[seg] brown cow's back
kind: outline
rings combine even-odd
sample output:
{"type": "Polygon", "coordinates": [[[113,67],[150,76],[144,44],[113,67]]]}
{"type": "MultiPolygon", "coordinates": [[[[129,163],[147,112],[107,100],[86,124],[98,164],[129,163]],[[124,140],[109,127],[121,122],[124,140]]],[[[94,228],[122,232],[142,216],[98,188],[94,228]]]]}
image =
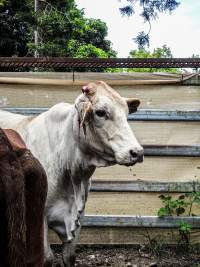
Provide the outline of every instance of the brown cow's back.
{"type": "Polygon", "coordinates": [[[44,220],[44,213],[45,203],[47,192],[47,180],[46,175],[38,160],[37,161],[27,149],[23,154],[19,155],[19,159],[24,173],[25,178],[26,206],[26,218],[27,232],[26,236],[27,258],[27,267],[36,267],[43,266],[44,250],[43,252],[44,246],[43,242],[44,232],[43,224],[44,220]]]}
{"type": "Polygon", "coordinates": [[[2,259],[0,257],[0,266],[4,266],[21,267],[25,266],[30,267],[43,267],[43,226],[44,208],[47,191],[47,182],[46,175],[40,163],[32,155],[30,151],[26,149],[23,141],[17,133],[11,130],[6,130],[4,133],[0,128],[0,215],[4,214],[4,225],[0,231],[0,235],[3,235],[5,242],[0,243],[0,250],[8,251],[2,259]],[[12,240],[11,241],[8,247],[8,239],[12,240]],[[6,222],[8,223],[6,228],[6,222]]]}
{"type": "Polygon", "coordinates": [[[1,253],[0,262],[0,266],[6,266],[21,267],[26,266],[26,227],[25,216],[24,181],[24,177],[22,169],[20,163],[16,154],[13,150],[11,145],[2,130],[0,130],[0,181],[1,193],[0,200],[1,198],[0,216],[3,220],[3,225],[1,222],[0,236],[2,236],[1,241],[0,249],[1,253]]]}

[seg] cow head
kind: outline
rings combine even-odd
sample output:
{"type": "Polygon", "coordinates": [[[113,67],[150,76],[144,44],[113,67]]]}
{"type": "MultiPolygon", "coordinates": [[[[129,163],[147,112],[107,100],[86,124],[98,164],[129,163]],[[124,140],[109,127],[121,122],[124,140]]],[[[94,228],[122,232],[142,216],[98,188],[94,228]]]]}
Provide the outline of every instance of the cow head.
{"type": "Polygon", "coordinates": [[[140,101],[134,98],[126,99],[120,96],[118,93],[105,83],[100,81],[96,83],[90,83],[82,87],[82,94],[76,100],[75,105],[78,116],[78,128],[74,132],[79,143],[85,154],[92,155],[92,164],[97,167],[117,164],[130,166],[143,161],[143,149],[135,137],[127,121],[127,114],[137,111],[140,101]]]}

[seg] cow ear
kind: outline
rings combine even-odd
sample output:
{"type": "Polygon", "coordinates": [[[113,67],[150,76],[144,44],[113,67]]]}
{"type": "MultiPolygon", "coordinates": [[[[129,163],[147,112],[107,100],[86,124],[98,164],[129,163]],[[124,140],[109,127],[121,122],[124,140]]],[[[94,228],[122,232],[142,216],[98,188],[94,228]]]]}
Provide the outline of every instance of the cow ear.
{"type": "Polygon", "coordinates": [[[136,98],[125,98],[126,101],[129,109],[129,113],[133,113],[137,111],[137,109],[140,104],[140,100],[136,98]]]}
{"type": "Polygon", "coordinates": [[[11,144],[14,151],[18,151],[20,149],[25,149],[26,147],[26,145],[20,135],[15,131],[11,129],[3,129],[3,131],[7,137],[10,143],[11,144]]]}

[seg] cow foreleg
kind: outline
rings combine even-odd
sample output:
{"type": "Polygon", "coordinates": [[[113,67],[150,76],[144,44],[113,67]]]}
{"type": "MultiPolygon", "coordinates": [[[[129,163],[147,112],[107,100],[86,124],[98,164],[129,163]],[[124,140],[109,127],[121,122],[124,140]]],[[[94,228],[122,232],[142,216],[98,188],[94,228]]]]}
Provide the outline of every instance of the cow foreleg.
{"type": "Polygon", "coordinates": [[[62,239],[63,244],[63,248],[62,252],[63,262],[65,266],[66,267],[71,267],[75,266],[75,253],[76,247],[78,240],[81,228],[81,226],[78,226],[74,232],[74,239],[70,241],[70,242],[66,240],[66,238],[59,237],[62,239]]]}
{"type": "MultiPolygon", "coordinates": [[[[54,211],[52,209],[48,218],[49,225],[51,229],[55,231],[60,238],[63,244],[63,250],[62,257],[63,263],[66,267],[70,267],[74,266],[75,258],[75,246],[79,235],[79,231],[81,231],[76,228],[80,228],[80,223],[78,223],[78,219],[76,222],[73,212],[69,212],[68,208],[67,210],[68,205],[64,205],[65,209],[61,209],[61,206],[58,214],[58,206],[55,208],[54,206],[54,211]],[[56,215],[54,212],[57,211],[56,215]]],[[[74,206],[70,209],[73,210],[74,206]]],[[[47,251],[48,253],[48,248],[47,251]]]]}
{"type": "Polygon", "coordinates": [[[44,267],[49,267],[53,266],[54,256],[52,251],[50,247],[50,245],[48,239],[48,226],[46,218],[44,220],[44,253],[45,257],[44,262],[44,267]]]}

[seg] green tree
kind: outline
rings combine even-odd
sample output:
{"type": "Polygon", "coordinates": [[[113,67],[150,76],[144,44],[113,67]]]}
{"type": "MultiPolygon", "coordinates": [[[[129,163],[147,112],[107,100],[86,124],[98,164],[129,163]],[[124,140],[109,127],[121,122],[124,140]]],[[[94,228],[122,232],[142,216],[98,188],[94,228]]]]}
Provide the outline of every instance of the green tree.
{"type": "Polygon", "coordinates": [[[173,58],[173,56],[170,48],[165,45],[163,45],[160,49],[159,47],[155,49],[154,50],[152,54],[152,57],[157,58],[173,58]]]}
{"type": "Polygon", "coordinates": [[[34,19],[32,15],[30,15],[32,9],[30,0],[23,1],[21,0],[11,0],[3,1],[1,0],[0,11],[0,56],[14,56],[12,55],[20,56],[24,56],[27,54],[28,50],[27,44],[29,40],[29,28],[30,24],[34,24],[34,19]]]}
{"type": "MultiPolygon", "coordinates": [[[[129,56],[129,57],[134,58],[173,58],[173,56],[170,48],[165,45],[164,45],[161,47],[155,48],[152,53],[149,51],[144,49],[134,50],[130,51],[129,56]]],[[[162,68],[158,69],[154,68],[130,68],[132,69],[127,69],[128,72],[164,72],[177,73],[181,72],[177,69],[175,68],[162,68]]]]}
{"type": "Polygon", "coordinates": [[[0,0],[0,6],[3,6],[6,2],[6,0],[0,0]]]}
{"type": "Polygon", "coordinates": [[[108,30],[106,24],[100,20],[90,19],[86,18],[83,10],[78,9],[75,3],[75,0],[48,0],[48,2],[45,0],[39,1],[39,9],[36,15],[34,12],[34,1],[30,0],[8,0],[5,2],[0,1],[5,4],[0,5],[0,22],[1,26],[0,31],[0,56],[27,56],[25,55],[33,56],[36,49],[40,56],[58,56],[81,57],[116,57],[116,52],[112,49],[112,45],[110,41],[106,39],[108,30]],[[39,41],[37,46],[34,42],[34,30],[38,30],[39,41]]]}

